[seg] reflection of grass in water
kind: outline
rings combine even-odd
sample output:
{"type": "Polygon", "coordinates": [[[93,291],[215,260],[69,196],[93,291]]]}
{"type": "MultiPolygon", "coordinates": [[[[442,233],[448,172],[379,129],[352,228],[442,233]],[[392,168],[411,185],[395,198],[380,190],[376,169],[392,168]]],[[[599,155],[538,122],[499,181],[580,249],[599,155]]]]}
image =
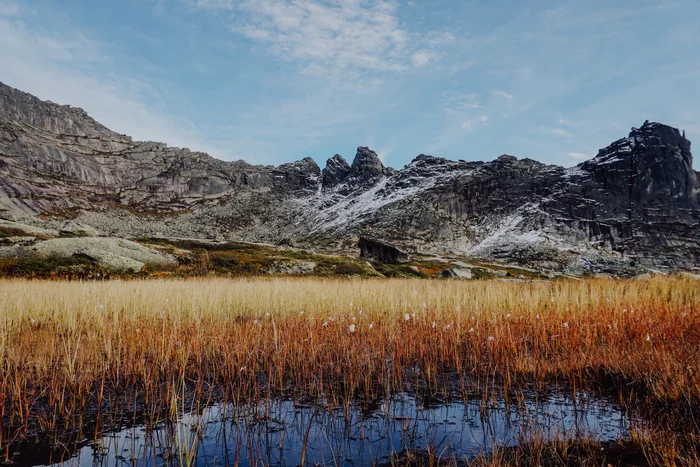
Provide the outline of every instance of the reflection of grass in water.
{"type": "MultiPolygon", "coordinates": [[[[606,403],[582,400],[573,405],[565,404],[560,412],[559,404],[565,401],[555,394],[536,403],[531,393],[526,406],[506,408],[502,401],[499,408],[486,410],[485,419],[479,418],[478,400],[469,408],[454,402],[451,409],[440,407],[424,410],[407,399],[394,398],[368,418],[356,407],[346,419],[342,407],[329,412],[327,407],[296,404],[290,401],[275,401],[236,407],[218,406],[182,417],[175,426],[168,425],[169,433],[181,433],[196,429],[198,436],[189,438],[183,450],[181,440],[174,436],[167,436],[157,441],[152,455],[140,445],[130,446],[132,454],[129,458],[142,464],[150,464],[157,452],[173,453],[165,457],[171,465],[188,465],[200,452],[203,457],[195,459],[202,465],[232,465],[236,462],[253,465],[285,464],[296,465],[303,456],[309,465],[336,465],[344,459],[353,458],[355,465],[380,465],[390,461],[394,465],[452,465],[465,456],[478,456],[469,461],[475,465],[562,465],[556,459],[585,459],[595,465],[608,465],[601,461],[634,455],[644,460],[644,440],[633,431],[633,437],[623,442],[608,441],[621,434],[608,433],[602,440],[598,427],[605,426],[616,427],[616,422],[606,419],[606,403]],[[545,430],[533,420],[524,420],[516,415],[528,410],[557,417],[573,408],[588,412],[577,404],[593,404],[591,413],[602,425],[571,426],[563,425],[555,430],[545,430]],[[494,434],[500,443],[494,446],[488,441],[473,443],[490,429],[495,430],[494,434]],[[382,437],[391,439],[391,448],[382,447],[382,437]],[[453,429],[446,419],[449,412],[457,424],[453,429]],[[506,420],[515,416],[517,426],[511,426],[506,420]],[[478,425],[470,429],[464,425],[465,421],[478,425]]],[[[139,438],[139,432],[135,430],[133,438],[139,438]]],[[[104,465],[110,465],[109,459],[103,459],[104,465]]],[[[618,410],[615,418],[623,416],[618,410]]]]}
{"type": "Polygon", "coordinates": [[[253,279],[196,281],[75,283],[2,281],[3,312],[0,318],[0,406],[3,422],[3,442],[39,427],[50,432],[54,427],[80,425],[86,408],[102,406],[104,414],[143,410],[157,423],[174,396],[189,412],[195,402],[215,397],[236,402],[289,392],[299,397],[327,397],[332,405],[349,404],[353,397],[377,398],[408,387],[430,394],[454,390],[466,397],[478,391],[485,399],[498,388],[514,388],[526,381],[544,386],[554,381],[576,387],[615,389],[624,385],[626,401],[634,405],[638,394],[659,407],[663,403],[672,418],[697,410],[699,398],[700,288],[695,281],[684,279],[655,279],[647,282],[602,280],[527,284],[406,280],[374,281],[253,279]]]}

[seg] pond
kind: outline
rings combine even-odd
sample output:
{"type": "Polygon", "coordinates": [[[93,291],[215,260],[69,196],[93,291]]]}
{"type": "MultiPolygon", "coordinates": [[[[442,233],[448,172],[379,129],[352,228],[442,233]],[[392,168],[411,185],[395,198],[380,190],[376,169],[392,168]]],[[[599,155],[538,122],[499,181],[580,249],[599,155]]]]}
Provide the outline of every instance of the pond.
{"type": "Polygon", "coordinates": [[[480,399],[447,402],[420,400],[403,393],[379,402],[329,409],[321,404],[302,404],[287,400],[272,400],[235,407],[229,404],[213,405],[196,414],[186,414],[175,424],[160,425],[150,429],[138,425],[71,443],[58,449],[41,448],[42,444],[24,445],[14,454],[15,465],[59,465],[63,466],[128,465],[191,465],[204,466],[235,465],[248,466],[267,465],[284,466],[309,465],[373,465],[385,463],[393,456],[406,452],[433,452],[438,456],[463,458],[491,452],[494,447],[515,445],[533,436],[543,440],[561,437],[576,439],[592,437],[601,441],[612,441],[625,436],[629,429],[629,420],[619,406],[586,393],[575,396],[561,392],[542,394],[526,392],[516,402],[497,397],[486,404],[480,399]]]}

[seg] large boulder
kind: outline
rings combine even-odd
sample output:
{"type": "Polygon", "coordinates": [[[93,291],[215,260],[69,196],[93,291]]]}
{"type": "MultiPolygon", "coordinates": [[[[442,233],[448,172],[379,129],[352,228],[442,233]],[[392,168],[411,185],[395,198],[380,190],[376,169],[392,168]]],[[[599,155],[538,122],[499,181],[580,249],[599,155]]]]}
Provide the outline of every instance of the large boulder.
{"type": "Polygon", "coordinates": [[[164,254],[128,240],[116,238],[60,238],[40,242],[32,246],[31,250],[42,256],[57,256],[61,257],[80,256],[86,256],[94,260],[108,269],[120,272],[131,271],[139,271],[146,264],[171,265],[178,264],[172,256],[164,254]]]}
{"type": "Polygon", "coordinates": [[[361,257],[364,258],[377,260],[383,262],[394,262],[408,260],[408,254],[403,250],[399,248],[377,240],[366,237],[360,237],[358,244],[361,252],[361,257]]]}
{"type": "Polygon", "coordinates": [[[99,237],[99,232],[95,229],[88,225],[71,221],[65,223],[59,230],[59,234],[64,237],[99,237]]]}
{"type": "Polygon", "coordinates": [[[59,233],[55,230],[42,228],[3,219],[0,219],[0,229],[8,231],[22,233],[28,236],[49,237],[56,237],[59,233]]]}
{"type": "Polygon", "coordinates": [[[450,269],[444,270],[441,275],[446,278],[463,279],[472,279],[473,277],[471,269],[455,267],[450,269]]]}
{"type": "Polygon", "coordinates": [[[276,261],[271,267],[269,271],[270,274],[291,275],[304,275],[313,274],[317,265],[316,263],[308,261],[296,261],[288,262],[276,261]]]}
{"type": "Polygon", "coordinates": [[[113,272],[136,273],[141,271],[145,265],[144,263],[125,256],[118,255],[109,251],[90,248],[85,248],[74,251],[74,256],[84,256],[98,263],[108,270],[113,272]]]}

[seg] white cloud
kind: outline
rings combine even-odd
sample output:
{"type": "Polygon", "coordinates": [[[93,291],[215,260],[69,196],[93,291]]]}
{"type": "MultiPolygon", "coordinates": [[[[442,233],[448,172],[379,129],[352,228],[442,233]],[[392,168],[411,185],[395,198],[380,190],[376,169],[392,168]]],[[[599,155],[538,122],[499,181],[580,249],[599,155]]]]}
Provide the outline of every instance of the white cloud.
{"type": "Polygon", "coordinates": [[[396,144],[392,143],[391,144],[384,146],[379,147],[376,152],[380,159],[383,163],[386,163],[387,158],[395,149],[395,145],[396,144]]]}
{"type": "Polygon", "coordinates": [[[488,122],[488,116],[482,115],[477,117],[463,121],[459,127],[466,132],[470,132],[477,126],[482,125],[486,125],[488,122]]]}
{"type": "Polygon", "coordinates": [[[192,3],[199,8],[208,9],[232,9],[235,3],[235,0],[195,0],[190,3],[192,3]]]}
{"type": "Polygon", "coordinates": [[[511,100],[515,99],[516,98],[512,95],[502,90],[494,90],[492,93],[493,95],[498,97],[502,97],[506,99],[511,100]]]}
{"type": "Polygon", "coordinates": [[[19,12],[19,8],[18,4],[12,1],[0,0],[0,17],[9,17],[16,16],[19,12]]]}
{"type": "Polygon", "coordinates": [[[409,41],[407,32],[400,26],[396,13],[398,6],[395,2],[386,0],[365,1],[361,0],[341,0],[329,2],[318,0],[244,0],[237,2],[226,0],[197,0],[196,6],[207,9],[230,9],[238,12],[238,17],[231,29],[251,40],[265,45],[270,53],[282,59],[338,70],[381,71],[396,71],[405,69],[410,63],[421,63],[429,58],[420,54],[416,59],[408,45],[409,41]]]}
{"type": "Polygon", "coordinates": [[[326,75],[342,75],[346,81],[368,73],[394,72],[423,67],[439,58],[438,49],[455,43],[457,37],[447,32],[429,32],[422,34],[420,38],[413,37],[401,24],[398,13],[399,3],[393,0],[183,0],[198,8],[211,11],[226,10],[234,12],[234,19],[229,28],[255,43],[263,45],[267,52],[283,60],[299,63],[307,72],[326,75]]]}
{"type": "Polygon", "coordinates": [[[430,62],[433,58],[433,54],[427,51],[420,51],[413,54],[412,59],[413,65],[417,68],[423,67],[430,62]]]}
{"type": "Polygon", "coordinates": [[[570,135],[570,134],[567,130],[560,128],[555,128],[545,128],[542,130],[553,135],[561,137],[566,137],[570,135]]]}
{"type": "Polygon", "coordinates": [[[483,104],[480,102],[478,93],[445,93],[442,105],[443,110],[447,114],[458,114],[467,110],[479,109],[483,108],[483,104]]]}

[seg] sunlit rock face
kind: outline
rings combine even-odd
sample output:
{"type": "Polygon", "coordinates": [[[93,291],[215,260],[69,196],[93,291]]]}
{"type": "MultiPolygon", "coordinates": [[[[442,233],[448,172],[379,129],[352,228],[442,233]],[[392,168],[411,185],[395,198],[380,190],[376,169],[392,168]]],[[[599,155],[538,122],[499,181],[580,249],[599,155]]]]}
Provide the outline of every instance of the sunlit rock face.
{"type": "Polygon", "coordinates": [[[310,158],[276,167],[216,160],[208,155],[155,142],[138,142],[104,128],[81,109],[53,104],[0,84],[0,207],[6,216],[42,216],[57,229],[68,216],[106,235],[130,238],[144,236],[195,237],[292,244],[323,249],[356,249],[359,235],[383,240],[413,253],[452,253],[517,262],[572,272],[594,272],[642,266],[661,269],[690,268],[700,265],[700,193],[688,141],[681,132],[664,124],[648,122],[599,152],[597,156],[570,169],[504,155],[491,162],[463,162],[421,155],[399,171],[385,167],[376,152],[360,146],[351,164],[338,154],[328,160],[323,170],[310,158]]]}

